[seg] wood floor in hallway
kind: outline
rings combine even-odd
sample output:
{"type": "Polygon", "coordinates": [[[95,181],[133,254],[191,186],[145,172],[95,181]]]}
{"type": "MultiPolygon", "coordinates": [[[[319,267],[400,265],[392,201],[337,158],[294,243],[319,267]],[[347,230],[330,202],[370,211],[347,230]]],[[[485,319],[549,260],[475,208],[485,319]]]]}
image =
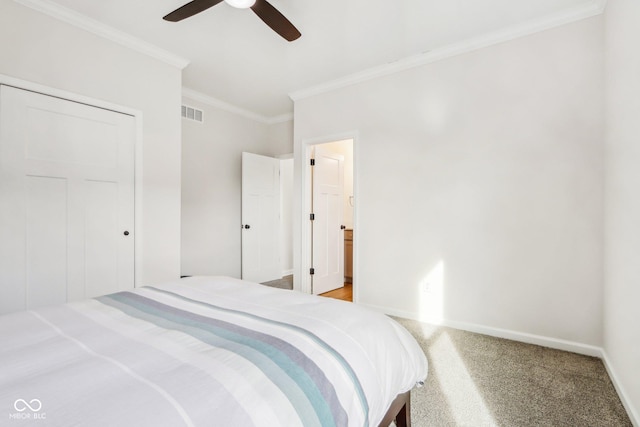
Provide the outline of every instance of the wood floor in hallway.
{"type": "Polygon", "coordinates": [[[352,302],[353,300],[353,290],[352,283],[345,283],[344,287],[340,288],[321,294],[320,296],[332,298],[352,302]]]}
{"type": "MultiPolygon", "coordinates": [[[[320,296],[332,298],[346,301],[353,302],[353,290],[352,283],[345,283],[344,287],[333,290],[319,295],[320,296]]],[[[293,289],[293,276],[289,275],[277,280],[272,281],[263,283],[265,285],[278,288],[285,289],[293,289]]]]}

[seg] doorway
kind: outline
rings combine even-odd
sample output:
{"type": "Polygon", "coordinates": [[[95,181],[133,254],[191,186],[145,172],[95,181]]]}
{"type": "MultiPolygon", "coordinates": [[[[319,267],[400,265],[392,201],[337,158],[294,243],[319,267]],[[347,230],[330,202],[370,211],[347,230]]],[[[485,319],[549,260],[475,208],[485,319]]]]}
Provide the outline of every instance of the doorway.
{"type": "Polygon", "coordinates": [[[311,246],[311,293],[344,300],[353,301],[353,251],[354,207],[353,138],[328,142],[312,145],[310,152],[311,180],[306,187],[310,192],[311,209],[310,222],[311,246]]]}
{"type": "Polygon", "coordinates": [[[272,157],[243,152],[242,157],[242,210],[241,226],[242,240],[241,267],[243,279],[285,289],[293,289],[293,154],[272,157]]]}

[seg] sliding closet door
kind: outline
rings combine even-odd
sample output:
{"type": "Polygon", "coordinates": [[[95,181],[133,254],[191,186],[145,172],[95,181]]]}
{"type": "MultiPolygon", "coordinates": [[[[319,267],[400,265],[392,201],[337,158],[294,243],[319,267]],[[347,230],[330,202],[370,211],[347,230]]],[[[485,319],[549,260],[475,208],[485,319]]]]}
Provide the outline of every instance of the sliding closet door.
{"type": "Polygon", "coordinates": [[[135,120],[130,116],[66,100],[6,86],[0,86],[0,313],[4,313],[80,299],[133,288],[134,284],[134,166],[135,120]]]}

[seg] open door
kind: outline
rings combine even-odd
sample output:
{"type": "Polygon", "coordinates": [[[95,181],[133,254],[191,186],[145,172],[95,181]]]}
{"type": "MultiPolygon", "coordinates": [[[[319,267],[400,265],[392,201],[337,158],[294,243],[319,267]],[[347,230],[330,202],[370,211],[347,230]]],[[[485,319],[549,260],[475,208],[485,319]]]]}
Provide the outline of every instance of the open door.
{"type": "Polygon", "coordinates": [[[312,240],[313,293],[318,295],[344,286],[344,243],[343,208],[344,176],[344,157],[329,150],[319,145],[314,148],[314,163],[312,175],[312,209],[313,213],[312,240]]]}
{"type": "Polygon", "coordinates": [[[261,283],[281,279],[280,252],[280,161],[274,158],[243,152],[242,157],[242,279],[261,283]]]}

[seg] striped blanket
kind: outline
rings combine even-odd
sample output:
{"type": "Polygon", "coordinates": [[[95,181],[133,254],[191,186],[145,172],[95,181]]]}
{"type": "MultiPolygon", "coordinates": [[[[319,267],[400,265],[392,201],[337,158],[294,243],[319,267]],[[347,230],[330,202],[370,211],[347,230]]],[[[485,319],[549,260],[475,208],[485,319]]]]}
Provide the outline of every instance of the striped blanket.
{"type": "Polygon", "coordinates": [[[425,379],[427,367],[424,355],[409,333],[391,319],[348,303],[270,288],[229,278],[199,277],[105,296],[90,300],[0,317],[0,413],[0,417],[16,425],[65,426],[79,425],[234,426],[377,426],[395,396],[425,379]]]}

